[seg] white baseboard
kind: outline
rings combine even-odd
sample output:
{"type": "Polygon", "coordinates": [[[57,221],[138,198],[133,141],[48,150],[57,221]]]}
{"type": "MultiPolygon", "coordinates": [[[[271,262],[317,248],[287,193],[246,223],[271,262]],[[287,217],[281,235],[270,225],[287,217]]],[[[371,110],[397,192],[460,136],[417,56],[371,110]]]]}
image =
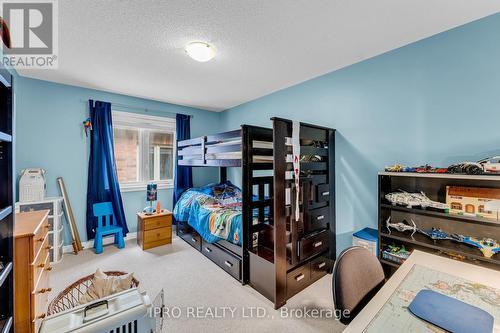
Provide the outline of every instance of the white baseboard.
{"type": "MultiPolygon", "coordinates": [[[[91,241],[82,242],[82,245],[83,249],[89,249],[94,247],[94,240],[89,240],[91,241]]],[[[137,237],[137,232],[129,232],[125,238],[125,241],[132,239],[136,239],[137,237]]],[[[114,242],[114,237],[107,237],[103,239],[103,245],[113,244],[114,242]]],[[[73,253],[73,249],[72,245],[67,245],[63,246],[63,253],[73,253]]]]}

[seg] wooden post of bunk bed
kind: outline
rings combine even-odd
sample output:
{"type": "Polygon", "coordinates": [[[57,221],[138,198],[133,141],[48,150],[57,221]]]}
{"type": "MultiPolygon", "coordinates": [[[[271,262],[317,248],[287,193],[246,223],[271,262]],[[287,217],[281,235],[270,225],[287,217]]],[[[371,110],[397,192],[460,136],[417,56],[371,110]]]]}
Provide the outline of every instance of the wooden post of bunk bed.
{"type": "Polygon", "coordinates": [[[241,157],[242,179],[242,191],[243,195],[242,202],[242,216],[243,220],[242,243],[243,252],[242,261],[242,280],[244,284],[249,283],[250,279],[249,269],[250,271],[250,262],[248,250],[250,251],[253,243],[251,237],[252,215],[252,211],[249,207],[252,200],[252,189],[249,159],[251,144],[249,137],[249,128],[245,125],[241,125],[241,135],[242,153],[241,157]]]}
{"type": "Polygon", "coordinates": [[[227,181],[227,167],[220,167],[219,170],[219,181],[222,183],[227,181]]]}
{"type": "Polygon", "coordinates": [[[276,310],[286,303],[287,295],[287,274],[286,239],[286,209],[284,204],[285,200],[285,183],[286,166],[285,159],[287,154],[286,150],[285,139],[287,136],[287,126],[285,122],[281,121],[273,121],[274,163],[274,229],[274,254],[275,276],[275,292],[274,305],[276,310]]]}
{"type": "MultiPolygon", "coordinates": [[[[330,202],[330,216],[333,218],[329,226],[330,228],[330,250],[329,256],[334,262],[336,259],[336,227],[335,218],[336,214],[335,181],[335,130],[329,128],[328,133],[328,178],[329,182],[330,202]]],[[[332,267],[330,271],[333,271],[333,265],[332,267]]]]}

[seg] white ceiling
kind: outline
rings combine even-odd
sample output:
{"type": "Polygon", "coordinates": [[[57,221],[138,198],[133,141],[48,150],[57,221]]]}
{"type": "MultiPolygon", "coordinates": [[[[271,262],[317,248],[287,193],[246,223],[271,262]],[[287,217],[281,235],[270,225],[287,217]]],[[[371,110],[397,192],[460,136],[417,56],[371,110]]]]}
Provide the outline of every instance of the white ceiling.
{"type": "Polygon", "coordinates": [[[500,0],[210,0],[134,0],[59,0],[59,69],[54,71],[42,70],[18,71],[24,76],[218,111],[232,107],[270,93],[477,19],[500,11],[500,0]],[[193,40],[209,41],[219,50],[216,59],[206,63],[197,63],[185,55],[183,46],[193,40]]]}

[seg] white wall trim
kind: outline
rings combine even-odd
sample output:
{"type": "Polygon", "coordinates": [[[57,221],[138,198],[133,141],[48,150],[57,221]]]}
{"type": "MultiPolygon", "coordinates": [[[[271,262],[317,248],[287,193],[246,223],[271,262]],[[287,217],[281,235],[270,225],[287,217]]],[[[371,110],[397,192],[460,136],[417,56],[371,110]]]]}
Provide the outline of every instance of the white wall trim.
{"type": "MultiPolygon", "coordinates": [[[[89,240],[91,241],[82,242],[82,245],[83,249],[92,249],[94,246],[94,240],[89,240]]],[[[125,241],[138,238],[137,237],[137,232],[129,232],[125,238],[125,241]]],[[[72,245],[67,245],[63,246],[63,253],[65,254],[69,253],[73,253],[73,249],[72,245]]],[[[114,242],[114,237],[107,237],[103,239],[103,245],[113,244],[114,242]]]]}

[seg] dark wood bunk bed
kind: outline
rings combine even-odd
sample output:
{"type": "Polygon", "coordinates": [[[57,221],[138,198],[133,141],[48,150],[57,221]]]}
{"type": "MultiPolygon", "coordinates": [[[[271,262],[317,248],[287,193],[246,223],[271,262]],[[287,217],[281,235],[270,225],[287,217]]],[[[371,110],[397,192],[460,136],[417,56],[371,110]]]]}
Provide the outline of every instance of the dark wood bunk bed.
{"type": "Polygon", "coordinates": [[[197,232],[184,221],[178,221],[177,234],[187,242],[243,284],[248,283],[273,303],[277,309],[285,304],[286,300],[317,280],[331,270],[336,254],[335,227],[335,129],[300,123],[300,156],[317,156],[313,159],[301,161],[300,192],[300,218],[295,221],[295,183],[293,179],[293,163],[289,162],[293,147],[289,143],[292,136],[292,121],[273,117],[273,129],[242,124],[241,129],[178,142],[177,151],[180,165],[196,167],[220,167],[220,182],[227,180],[227,167],[242,167],[242,247],[223,240],[211,244],[203,240],[197,232]]]}

